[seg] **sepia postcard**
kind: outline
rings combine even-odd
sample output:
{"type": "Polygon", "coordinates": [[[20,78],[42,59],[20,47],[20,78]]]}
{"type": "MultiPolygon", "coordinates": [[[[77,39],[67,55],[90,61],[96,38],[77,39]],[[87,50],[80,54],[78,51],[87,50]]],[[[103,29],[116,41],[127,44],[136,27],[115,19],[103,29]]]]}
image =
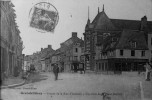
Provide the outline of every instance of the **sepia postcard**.
{"type": "Polygon", "coordinates": [[[0,100],[152,100],[152,0],[0,0],[0,16],[1,20],[0,29],[0,57],[1,55],[0,64],[0,100]]]}

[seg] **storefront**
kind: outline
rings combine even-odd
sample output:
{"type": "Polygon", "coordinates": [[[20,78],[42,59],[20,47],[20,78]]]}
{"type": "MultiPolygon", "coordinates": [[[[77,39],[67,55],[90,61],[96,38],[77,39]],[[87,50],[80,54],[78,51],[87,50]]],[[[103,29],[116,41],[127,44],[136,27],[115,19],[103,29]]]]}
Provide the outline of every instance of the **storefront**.
{"type": "Polygon", "coordinates": [[[145,70],[144,65],[148,60],[149,59],[129,59],[125,58],[127,59],[123,58],[110,58],[112,59],[97,60],[96,63],[96,71],[113,71],[115,73],[119,73],[119,74],[123,71],[143,71],[145,70]]]}

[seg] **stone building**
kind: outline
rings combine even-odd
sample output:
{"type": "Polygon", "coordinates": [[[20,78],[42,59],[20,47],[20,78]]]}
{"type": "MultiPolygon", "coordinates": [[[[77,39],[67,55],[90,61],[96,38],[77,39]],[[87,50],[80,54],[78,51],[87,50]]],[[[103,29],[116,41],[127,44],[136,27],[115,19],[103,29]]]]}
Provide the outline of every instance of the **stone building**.
{"type": "Polygon", "coordinates": [[[126,66],[134,66],[133,70],[137,70],[139,68],[136,68],[139,63],[143,63],[149,60],[148,54],[149,56],[148,36],[152,30],[152,21],[147,21],[147,17],[145,16],[139,20],[114,19],[110,18],[106,15],[106,14],[104,10],[104,6],[103,5],[103,10],[100,12],[98,8],[98,13],[91,23],[89,17],[85,29],[84,37],[85,51],[85,63],[86,69],[96,70],[96,71],[100,70],[104,70],[109,68],[117,70],[119,69],[122,70],[131,70],[131,67],[130,69],[126,68],[122,69],[119,67],[126,66]],[[110,65],[115,65],[111,62],[115,62],[120,64],[115,64],[118,66],[112,66],[110,65]],[[127,62],[130,63],[126,65],[122,62],[127,62]],[[122,55],[120,57],[119,53],[120,54],[122,55]],[[115,67],[119,66],[118,68],[115,67]]]}
{"type": "Polygon", "coordinates": [[[1,15],[1,29],[0,40],[1,58],[1,73],[2,78],[12,76],[18,76],[20,71],[21,71],[22,67],[23,60],[22,56],[23,44],[22,40],[20,36],[20,32],[17,25],[15,21],[16,16],[15,11],[13,8],[14,6],[11,1],[7,0],[9,1],[0,1],[1,15]]]}
{"type": "Polygon", "coordinates": [[[24,72],[26,72],[30,70],[30,66],[32,63],[32,56],[30,55],[26,55],[24,58],[24,64],[23,68],[24,72]]]}
{"type": "Polygon", "coordinates": [[[142,71],[144,70],[144,66],[143,66],[149,59],[149,53],[148,46],[146,42],[146,40],[144,36],[144,32],[138,31],[134,31],[126,29],[124,29],[123,32],[114,33],[109,36],[106,36],[105,39],[103,39],[102,43],[100,42],[97,47],[100,52],[101,53],[97,53],[96,56],[95,63],[96,61],[96,71],[112,71],[116,73],[119,72],[119,73],[123,71],[142,71]]]}
{"type": "Polygon", "coordinates": [[[50,56],[51,62],[51,72],[53,69],[53,67],[56,63],[58,66],[60,71],[63,71],[64,65],[63,64],[63,60],[61,59],[62,57],[63,52],[61,52],[61,48],[60,48],[56,50],[53,55],[50,56]]]}
{"type": "Polygon", "coordinates": [[[61,62],[63,66],[64,64],[64,71],[70,71],[72,70],[72,66],[74,66],[74,68],[78,68],[76,67],[80,64],[78,63],[83,63],[81,59],[84,52],[83,53],[84,47],[83,49],[84,43],[85,42],[81,39],[77,37],[77,33],[76,32],[72,32],[72,34],[71,38],[68,39],[64,42],[59,45],[61,45],[60,50],[61,48],[61,62]]]}
{"type": "Polygon", "coordinates": [[[41,55],[41,65],[42,71],[49,71],[50,67],[51,67],[51,63],[50,59],[47,58],[55,52],[55,50],[53,50],[51,45],[47,45],[49,46],[46,48],[41,48],[41,53],[40,51],[41,55]]]}

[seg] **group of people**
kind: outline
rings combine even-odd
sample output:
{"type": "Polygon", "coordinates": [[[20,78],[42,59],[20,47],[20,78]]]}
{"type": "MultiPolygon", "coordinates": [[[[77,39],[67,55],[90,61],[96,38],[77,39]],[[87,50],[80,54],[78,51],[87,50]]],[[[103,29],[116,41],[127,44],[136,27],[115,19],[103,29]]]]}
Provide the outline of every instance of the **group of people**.
{"type": "Polygon", "coordinates": [[[145,79],[146,78],[145,80],[147,81],[151,81],[150,80],[152,69],[152,64],[150,62],[146,62],[146,64],[144,66],[146,70],[145,77],[146,75],[145,79]]]}

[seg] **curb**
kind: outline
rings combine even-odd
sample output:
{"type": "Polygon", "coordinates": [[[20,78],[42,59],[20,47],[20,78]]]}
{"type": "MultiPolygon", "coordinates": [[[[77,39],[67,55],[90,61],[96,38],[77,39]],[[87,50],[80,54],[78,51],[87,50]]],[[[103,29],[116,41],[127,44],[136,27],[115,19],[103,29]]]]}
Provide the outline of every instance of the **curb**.
{"type": "MultiPolygon", "coordinates": [[[[11,85],[5,86],[0,86],[0,89],[10,88],[20,86],[25,84],[27,80],[23,80],[23,82],[21,83],[11,85]]],[[[29,77],[29,74],[26,76],[29,77]]]]}
{"type": "Polygon", "coordinates": [[[22,83],[16,84],[5,86],[1,86],[0,89],[10,88],[20,86],[25,84],[26,82],[26,81],[25,79],[22,83]]]}

